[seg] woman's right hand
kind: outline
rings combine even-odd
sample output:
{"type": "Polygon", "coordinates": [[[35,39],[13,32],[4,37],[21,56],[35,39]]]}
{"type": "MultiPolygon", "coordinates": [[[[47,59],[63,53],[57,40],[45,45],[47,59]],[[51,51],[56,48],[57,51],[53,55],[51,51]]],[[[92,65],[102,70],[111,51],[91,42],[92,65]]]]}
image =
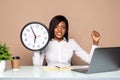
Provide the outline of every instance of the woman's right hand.
{"type": "Polygon", "coordinates": [[[97,31],[93,31],[91,35],[93,40],[93,44],[96,45],[98,45],[100,39],[100,35],[97,31]]]}

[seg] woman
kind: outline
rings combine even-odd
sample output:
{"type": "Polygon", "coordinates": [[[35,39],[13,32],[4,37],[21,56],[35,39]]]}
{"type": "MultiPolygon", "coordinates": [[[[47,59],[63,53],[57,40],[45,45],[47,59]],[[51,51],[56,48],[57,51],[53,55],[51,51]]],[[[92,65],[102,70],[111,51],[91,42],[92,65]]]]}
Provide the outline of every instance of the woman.
{"type": "Polygon", "coordinates": [[[60,66],[58,67],[66,66],[70,66],[75,63],[72,63],[72,57],[75,56],[79,57],[80,59],[84,61],[84,64],[89,64],[91,60],[91,58],[93,54],[94,49],[96,48],[99,42],[100,36],[99,32],[93,31],[91,35],[93,40],[93,44],[91,50],[89,54],[82,49],[75,41],[74,39],[68,39],[68,32],[69,26],[68,21],[65,17],[61,15],[56,15],[58,16],[53,17],[51,21],[50,22],[49,26],[50,38],[49,44],[45,47],[41,54],[37,53],[34,53],[33,58],[33,65],[46,65],[47,63],[47,66],[60,66]],[[43,59],[44,56],[44,61],[43,59]],[[41,57],[41,61],[40,59],[41,57]]]}

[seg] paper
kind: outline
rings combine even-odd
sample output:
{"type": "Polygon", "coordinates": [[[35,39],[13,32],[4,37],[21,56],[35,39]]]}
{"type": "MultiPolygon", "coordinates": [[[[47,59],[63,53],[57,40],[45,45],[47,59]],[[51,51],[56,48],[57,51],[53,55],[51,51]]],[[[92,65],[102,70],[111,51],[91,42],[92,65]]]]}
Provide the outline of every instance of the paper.
{"type": "Polygon", "coordinates": [[[73,68],[69,66],[65,67],[55,67],[51,66],[53,67],[49,66],[43,66],[40,68],[46,71],[58,71],[69,70],[73,69],[73,68]]]}

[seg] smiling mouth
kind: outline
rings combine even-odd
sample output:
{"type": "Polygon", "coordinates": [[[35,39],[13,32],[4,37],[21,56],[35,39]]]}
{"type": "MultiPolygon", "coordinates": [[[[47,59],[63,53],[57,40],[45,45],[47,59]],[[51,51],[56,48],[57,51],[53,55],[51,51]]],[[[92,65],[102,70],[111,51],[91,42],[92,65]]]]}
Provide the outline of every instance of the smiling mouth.
{"type": "Polygon", "coordinates": [[[58,36],[61,36],[63,34],[61,33],[57,33],[58,36]]]}

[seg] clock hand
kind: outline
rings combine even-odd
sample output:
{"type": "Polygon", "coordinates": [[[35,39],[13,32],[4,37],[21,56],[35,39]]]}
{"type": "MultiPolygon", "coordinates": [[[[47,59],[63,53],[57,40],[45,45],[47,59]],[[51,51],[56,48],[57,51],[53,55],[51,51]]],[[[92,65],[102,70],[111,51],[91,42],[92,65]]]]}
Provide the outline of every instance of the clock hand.
{"type": "Polygon", "coordinates": [[[31,28],[31,29],[33,33],[34,36],[36,36],[32,27],[31,28]]]}
{"type": "Polygon", "coordinates": [[[34,45],[36,41],[36,38],[34,38],[34,45]]]}
{"type": "Polygon", "coordinates": [[[32,27],[31,26],[32,33],[33,31],[34,39],[34,44],[36,42],[36,38],[37,38],[32,27]]]}

